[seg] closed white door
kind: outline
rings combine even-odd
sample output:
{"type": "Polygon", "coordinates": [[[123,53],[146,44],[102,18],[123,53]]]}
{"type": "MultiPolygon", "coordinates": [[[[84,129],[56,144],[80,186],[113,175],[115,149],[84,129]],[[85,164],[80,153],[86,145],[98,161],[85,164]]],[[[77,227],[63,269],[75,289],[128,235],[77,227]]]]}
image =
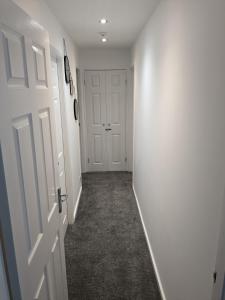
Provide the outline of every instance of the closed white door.
{"type": "Polygon", "coordinates": [[[51,66],[48,34],[11,1],[1,0],[0,5],[0,97],[1,104],[0,117],[0,143],[7,193],[18,273],[22,300],[58,300],[67,299],[65,284],[65,259],[62,255],[60,228],[60,218],[57,195],[57,189],[59,185],[57,170],[57,158],[54,119],[54,110],[50,80],[51,72],[51,66]]]}
{"type": "Polygon", "coordinates": [[[111,130],[106,131],[106,135],[108,152],[108,171],[121,171],[125,170],[126,165],[125,148],[125,98],[126,94],[125,91],[126,75],[125,71],[106,71],[106,87],[107,95],[106,93],[107,121],[107,128],[111,130]]]}
{"type": "Polygon", "coordinates": [[[87,159],[88,171],[122,171],[126,170],[125,132],[125,119],[126,79],[126,72],[120,70],[116,71],[85,71],[86,100],[87,133],[88,145],[88,157],[87,159]]]}
{"type": "MultiPolygon", "coordinates": [[[[67,195],[66,186],[65,166],[64,157],[63,143],[62,126],[61,110],[60,95],[59,86],[58,71],[58,67],[57,60],[53,57],[51,61],[52,73],[52,84],[53,94],[54,112],[55,118],[56,134],[57,156],[57,168],[59,179],[59,185],[61,189],[61,194],[63,195],[67,195]]],[[[63,226],[63,231],[65,235],[65,232],[68,224],[67,213],[67,202],[65,201],[62,204],[61,222],[61,226],[63,226]]],[[[66,200],[66,197],[63,199],[66,200]]]]}
{"type": "Polygon", "coordinates": [[[104,71],[89,71],[85,73],[86,97],[86,105],[87,127],[87,132],[88,168],[89,171],[107,171],[108,167],[107,154],[107,148],[105,135],[106,123],[107,122],[106,115],[106,79],[104,71]]]}

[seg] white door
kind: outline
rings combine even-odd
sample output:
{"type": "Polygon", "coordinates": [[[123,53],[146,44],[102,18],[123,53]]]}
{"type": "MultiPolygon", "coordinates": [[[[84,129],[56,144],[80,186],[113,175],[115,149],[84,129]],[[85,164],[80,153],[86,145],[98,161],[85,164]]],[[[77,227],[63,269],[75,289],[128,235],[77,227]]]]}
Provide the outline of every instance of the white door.
{"type": "MultiPolygon", "coordinates": [[[[60,101],[59,80],[58,77],[58,69],[57,60],[53,57],[51,61],[52,73],[52,84],[53,94],[54,112],[55,118],[56,134],[57,156],[57,168],[59,179],[59,185],[61,189],[61,194],[63,195],[67,195],[66,186],[65,166],[64,157],[63,143],[62,126],[61,112],[60,101]]],[[[67,203],[65,200],[62,204],[61,222],[61,226],[63,226],[63,233],[65,234],[68,223],[67,214],[67,203]]],[[[66,199],[65,196],[64,199],[66,199]]]]}
{"type": "Polygon", "coordinates": [[[111,129],[108,131],[106,131],[107,146],[108,152],[108,171],[121,171],[125,170],[126,165],[125,148],[125,101],[126,93],[125,91],[126,75],[125,71],[106,71],[106,92],[107,122],[107,129],[111,129]]]}
{"type": "Polygon", "coordinates": [[[125,110],[126,88],[126,72],[119,70],[117,71],[85,71],[86,100],[87,133],[88,144],[88,156],[87,160],[88,166],[88,171],[124,171],[126,167],[125,136],[125,110]]]}
{"type": "Polygon", "coordinates": [[[106,122],[106,79],[104,71],[89,71],[85,73],[86,97],[86,105],[87,127],[88,161],[88,171],[107,171],[108,167],[107,154],[106,140],[105,136],[106,122]]]}
{"type": "Polygon", "coordinates": [[[65,259],[62,255],[60,228],[60,218],[58,206],[57,191],[59,184],[57,173],[57,161],[56,144],[54,128],[54,108],[52,98],[52,91],[50,83],[51,70],[48,34],[11,1],[1,0],[0,5],[0,97],[1,104],[0,117],[0,144],[4,169],[16,258],[22,300],[58,300],[67,299],[65,284],[65,259]]]}

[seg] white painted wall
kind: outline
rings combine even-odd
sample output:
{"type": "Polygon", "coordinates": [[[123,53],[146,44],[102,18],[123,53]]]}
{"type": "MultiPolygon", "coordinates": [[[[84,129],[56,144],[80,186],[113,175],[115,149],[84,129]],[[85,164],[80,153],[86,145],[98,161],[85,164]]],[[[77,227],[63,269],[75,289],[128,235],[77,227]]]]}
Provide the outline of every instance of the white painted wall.
{"type": "Polygon", "coordinates": [[[159,5],[141,34],[133,49],[133,60],[135,73],[134,142],[134,185],[140,204],[144,220],[165,294],[168,300],[210,300],[216,257],[220,222],[225,183],[225,21],[225,0],[163,0],[159,5]]]}
{"type": "MultiPolygon", "coordinates": [[[[64,97],[63,102],[64,106],[62,110],[65,114],[65,130],[66,134],[64,134],[65,141],[64,146],[66,169],[67,190],[69,195],[68,206],[69,206],[68,213],[69,222],[72,223],[74,220],[74,211],[81,184],[80,175],[81,177],[80,150],[79,127],[78,122],[74,123],[73,108],[73,97],[70,96],[69,87],[64,80],[63,85],[63,91],[64,97]]],[[[36,21],[48,31],[51,45],[63,57],[64,53],[63,44],[63,37],[66,40],[67,52],[70,62],[70,66],[75,87],[76,85],[76,67],[78,63],[78,49],[69,35],[64,30],[45,2],[41,0],[12,0],[24,10],[36,21]]]]}
{"type": "Polygon", "coordinates": [[[85,108],[85,98],[84,75],[84,70],[101,70],[122,69],[127,70],[127,77],[128,81],[127,92],[126,125],[126,140],[127,162],[127,170],[132,172],[133,162],[133,105],[131,71],[130,67],[131,63],[131,53],[130,49],[123,48],[119,49],[105,48],[92,48],[88,49],[80,49],[79,56],[79,67],[81,74],[81,103],[80,107],[81,111],[80,115],[81,127],[81,151],[82,173],[87,171],[86,161],[87,157],[87,151],[86,147],[87,143],[87,136],[85,108]]]}

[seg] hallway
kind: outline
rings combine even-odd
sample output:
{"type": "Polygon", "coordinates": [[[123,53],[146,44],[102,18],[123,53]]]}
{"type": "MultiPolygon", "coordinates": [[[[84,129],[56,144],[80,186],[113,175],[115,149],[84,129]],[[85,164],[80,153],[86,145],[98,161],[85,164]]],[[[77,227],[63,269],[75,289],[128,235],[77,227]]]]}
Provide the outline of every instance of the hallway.
{"type": "Polygon", "coordinates": [[[106,173],[87,173],[83,175],[83,190],[78,209],[76,220],[74,224],[69,226],[67,232],[65,239],[65,247],[69,300],[97,300],[101,299],[108,300],[121,299],[150,300],[159,300],[161,299],[148,249],[133,192],[132,187],[132,177],[131,173],[125,172],[108,172],[106,173]]]}
{"type": "Polygon", "coordinates": [[[0,230],[0,300],[225,300],[225,33],[225,0],[30,0],[0,0],[0,230]]]}

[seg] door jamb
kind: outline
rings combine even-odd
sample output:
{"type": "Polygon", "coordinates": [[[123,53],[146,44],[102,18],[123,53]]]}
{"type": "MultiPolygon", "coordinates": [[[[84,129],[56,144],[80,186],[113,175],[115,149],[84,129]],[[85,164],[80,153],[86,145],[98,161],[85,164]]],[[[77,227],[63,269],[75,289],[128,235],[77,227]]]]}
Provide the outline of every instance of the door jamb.
{"type": "MultiPolygon", "coordinates": [[[[70,184],[69,178],[70,178],[69,174],[70,174],[69,154],[68,142],[66,133],[67,131],[65,108],[65,101],[63,81],[64,79],[63,73],[64,75],[63,60],[64,56],[62,55],[60,51],[51,45],[50,44],[50,48],[51,60],[55,59],[57,64],[58,70],[58,81],[59,91],[60,111],[61,115],[62,133],[63,144],[64,160],[65,176],[65,180],[66,192],[69,196],[67,201],[70,201],[70,194],[71,196],[70,189],[70,184]]],[[[69,210],[68,212],[69,206],[67,202],[67,221],[69,214],[69,210]]]]}

